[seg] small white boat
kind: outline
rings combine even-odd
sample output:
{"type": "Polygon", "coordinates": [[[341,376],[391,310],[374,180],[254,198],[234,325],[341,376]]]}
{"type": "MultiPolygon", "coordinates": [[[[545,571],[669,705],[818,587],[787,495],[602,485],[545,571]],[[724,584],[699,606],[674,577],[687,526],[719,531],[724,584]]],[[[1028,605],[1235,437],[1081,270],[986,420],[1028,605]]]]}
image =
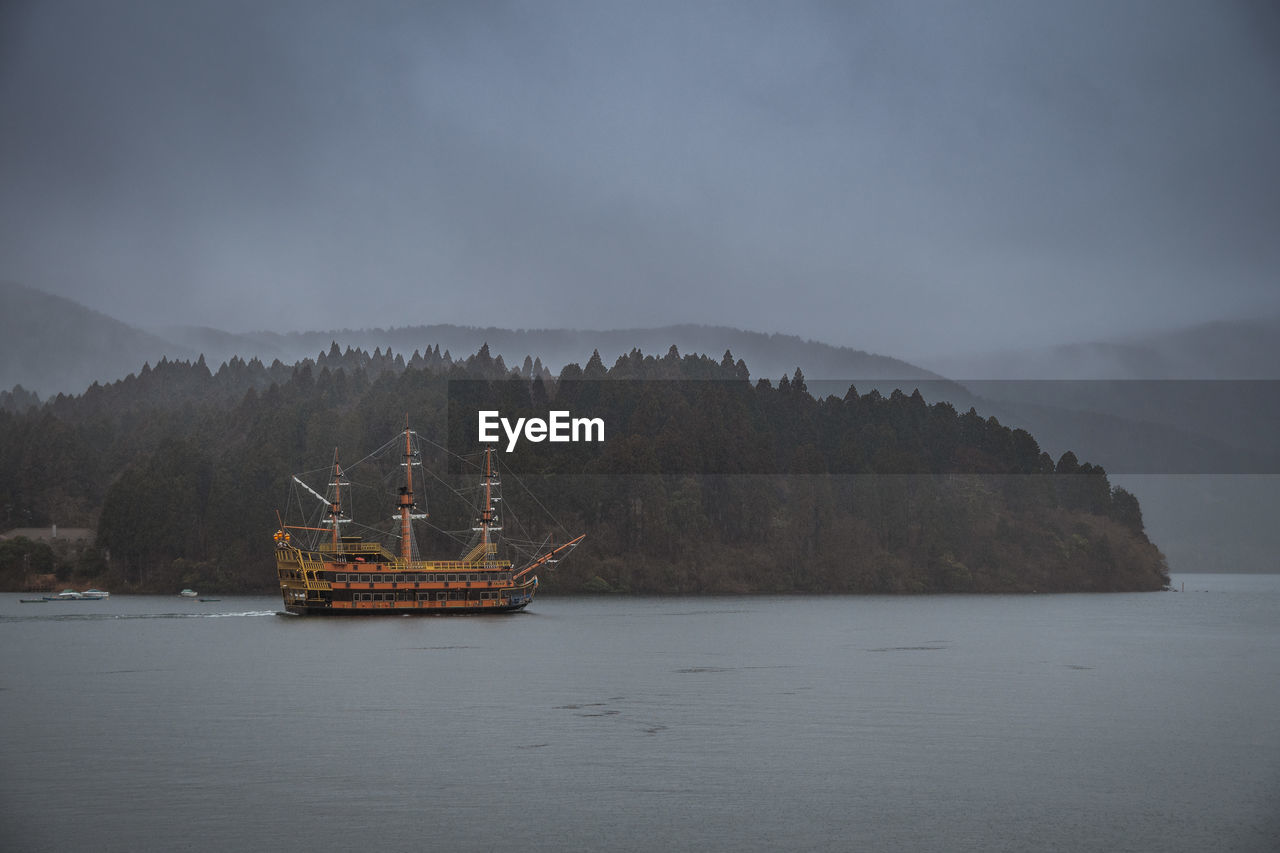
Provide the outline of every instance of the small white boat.
{"type": "Polygon", "coordinates": [[[78,600],[83,599],[86,597],[81,593],[72,589],[65,589],[55,597],[60,600],[78,600]]]}
{"type": "Polygon", "coordinates": [[[110,597],[110,592],[101,590],[94,588],[93,589],[85,590],[81,595],[82,598],[90,600],[102,600],[110,597]]]}
{"type": "Polygon", "coordinates": [[[198,592],[189,588],[187,588],[180,591],[179,595],[183,597],[190,598],[195,598],[198,596],[198,592]]]}

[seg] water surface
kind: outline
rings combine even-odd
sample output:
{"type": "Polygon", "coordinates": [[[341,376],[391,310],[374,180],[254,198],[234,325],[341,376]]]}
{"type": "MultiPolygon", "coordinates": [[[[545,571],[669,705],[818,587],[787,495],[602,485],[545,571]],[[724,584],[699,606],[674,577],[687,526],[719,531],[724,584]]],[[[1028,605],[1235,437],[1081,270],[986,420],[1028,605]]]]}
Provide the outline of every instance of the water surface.
{"type": "Polygon", "coordinates": [[[863,850],[1276,850],[1280,836],[1280,576],[1178,575],[1186,593],[1037,596],[632,598],[538,599],[527,612],[507,616],[325,620],[278,615],[278,599],[226,598],[219,602],[119,595],[106,601],[21,604],[17,594],[0,595],[0,838],[9,850],[443,849],[632,850],[856,849],[863,850]]]}

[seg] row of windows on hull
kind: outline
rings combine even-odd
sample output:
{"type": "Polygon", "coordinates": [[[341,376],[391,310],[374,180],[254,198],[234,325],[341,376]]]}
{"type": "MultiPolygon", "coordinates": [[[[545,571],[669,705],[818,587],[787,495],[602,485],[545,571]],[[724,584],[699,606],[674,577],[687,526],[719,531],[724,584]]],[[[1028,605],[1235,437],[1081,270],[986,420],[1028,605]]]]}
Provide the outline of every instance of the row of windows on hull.
{"type": "MultiPolygon", "coordinates": [[[[457,601],[463,600],[476,601],[496,600],[501,597],[497,591],[472,592],[468,596],[468,591],[462,590],[455,591],[423,592],[417,593],[416,599],[397,593],[353,593],[351,597],[353,601],[457,601]]],[[[334,600],[343,600],[338,597],[334,600]]]]}
{"type": "MultiPolygon", "coordinates": [[[[436,582],[475,582],[508,583],[512,581],[512,574],[508,572],[401,574],[388,574],[315,572],[310,575],[312,580],[346,583],[413,583],[436,582]]],[[[304,579],[304,573],[298,570],[284,569],[280,571],[280,578],[300,580],[304,579]]]]}
{"type": "MultiPolygon", "coordinates": [[[[403,574],[335,573],[332,579],[335,582],[369,583],[456,582],[476,582],[480,581],[501,582],[511,582],[511,573],[484,572],[486,573],[459,573],[403,574]]],[[[317,574],[318,579],[328,580],[327,573],[322,572],[317,574]]]]}

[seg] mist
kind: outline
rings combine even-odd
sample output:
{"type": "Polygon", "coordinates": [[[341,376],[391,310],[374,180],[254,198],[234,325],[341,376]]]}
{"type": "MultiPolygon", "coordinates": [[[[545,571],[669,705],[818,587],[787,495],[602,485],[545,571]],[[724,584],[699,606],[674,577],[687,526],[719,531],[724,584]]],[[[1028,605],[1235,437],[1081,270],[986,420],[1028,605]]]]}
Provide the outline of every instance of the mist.
{"type": "Polygon", "coordinates": [[[1280,114],[1279,15],[1261,3],[697,4],[670,3],[404,4],[45,2],[4,6],[0,20],[0,184],[0,277],[64,296],[137,326],[206,325],[234,331],[357,328],[437,323],[524,328],[608,328],[706,322],[796,335],[903,357],[1113,338],[1208,320],[1280,311],[1280,114]]]}

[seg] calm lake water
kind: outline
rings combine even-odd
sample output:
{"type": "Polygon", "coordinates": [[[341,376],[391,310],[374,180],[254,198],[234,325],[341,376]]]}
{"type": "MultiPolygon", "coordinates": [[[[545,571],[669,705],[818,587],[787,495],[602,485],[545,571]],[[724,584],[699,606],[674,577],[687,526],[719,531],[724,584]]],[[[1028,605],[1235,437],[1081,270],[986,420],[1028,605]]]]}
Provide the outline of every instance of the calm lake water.
{"type": "Polygon", "coordinates": [[[925,850],[1272,851],[1280,849],[1280,576],[1178,575],[1186,594],[1019,596],[538,599],[526,613],[500,617],[321,620],[278,615],[279,599],[239,598],[204,603],[176,598],[115,597],[107,601],[22,604],[16,594],[0,595],[0,848],[7,850],[420,850],[925,850]]]}

